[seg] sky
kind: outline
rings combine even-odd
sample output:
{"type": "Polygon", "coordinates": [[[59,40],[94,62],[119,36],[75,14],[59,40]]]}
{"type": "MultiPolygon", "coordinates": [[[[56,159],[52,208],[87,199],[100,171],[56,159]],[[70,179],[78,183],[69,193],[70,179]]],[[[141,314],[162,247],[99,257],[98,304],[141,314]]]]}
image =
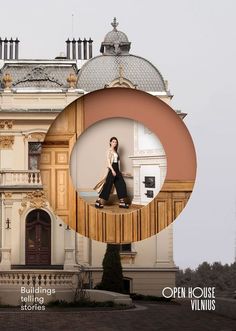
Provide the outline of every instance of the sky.
{"type": "Polygon", "coordinates": [[[236,22],[235,24],[236,0],[166,0],[120,0],[80,1],[68,0],[46,1],[12,0],[8,2],[0,0],[0,38],[18,37],[20,41],[20,58],[55,58],[60,52],[65,51],[65,40],[69,37],[92,38],[94,42],[94,55],[98,55],[100,46],[106,33],[112,29],[110,23],[115,15],[119,23],[118,29],[126,33],[131,43],[131,53],[141,56],[151,61],[168,81],[170,90],[174,95],[172,107],[188,113],[185,122],[192,136],[196,150],[198,162],[197,178],[193,193],[186,207],[174,224],[174,262],[181,268],[195,268],[204,261],[212,262],[231,263],[235,260],[236,228],[236,151],[235,147],[236,137],[235,123],[236,119],[235,109],[236,45],[236,22]]]}

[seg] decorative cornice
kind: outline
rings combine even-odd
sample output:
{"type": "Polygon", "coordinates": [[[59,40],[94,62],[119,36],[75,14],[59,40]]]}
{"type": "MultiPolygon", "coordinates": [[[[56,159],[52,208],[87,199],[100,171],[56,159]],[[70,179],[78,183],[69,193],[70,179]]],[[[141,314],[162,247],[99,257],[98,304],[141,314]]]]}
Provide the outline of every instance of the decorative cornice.
{"type": "Polygon", "coordinates": [[[46,68],[40,65],[39,65],[32,68],[31,71],[21,78],[20,78],[14,82],[13,86],[17,86],[18,84],[26,82],[39,81],[49,81],[55,83],[60,86],[64,86],[59,82],[59,80],[54,77],[54,76],[47,72],[46,68]]]}
{"type": "Polygon", "coordinates": [[[0,148],[3,149],[12,149],[12,147],[14,143],[14,138],[16,137],[12,136],[0,136],[0,148]]]}
{"type": "Polygon", "coordinates": [[[38,190],[31,193],[27,193],[29,194],[27,196],[30,203],[30,207],[35,208],[41,208],[46,207],[47,201],[44,191],[43,191],[38,190]]]}
{"type": "Polygon", "coordinates": [[[27,141],[25,140],[34,142],[36,141],[39,142],[43,142],[45,138],[45,135],[47,135],[43,132],[32,132],[34,133],[26,134],[24,136],[24,141],[27,141]]]}
{"type": "Polygon", "coordinates": [[[127,79],[122,77],[118,77],[120,78],[117,78],[108,84],[105,85],[105,88],[113,88],[117,87],[130,88],[136,89],[137,87],[137,86],[127,79]]]}
{"type": "Polygon", "coordinates": [[[5,192],[4,194],[4,198],[7,199],[11,199],[12,197],[12,192],[5,192]]]}
{"type": "Polygon", "coordinates": [[[12,129],[13,123],[13,121],[11,120],[1,120],[0,123],[0,129],[12,129]]]}
{"type": "Polygon", "coordinates": [[[31,208],[39,209],[47,207],[47,199],[44,191],[42,190],[38,190],[31,192],[27,193],[25,197],[22,200],[21,204],[21,208],[19,210],[19,214],[21,215],[23,213],[27,206],[31,208]]]}

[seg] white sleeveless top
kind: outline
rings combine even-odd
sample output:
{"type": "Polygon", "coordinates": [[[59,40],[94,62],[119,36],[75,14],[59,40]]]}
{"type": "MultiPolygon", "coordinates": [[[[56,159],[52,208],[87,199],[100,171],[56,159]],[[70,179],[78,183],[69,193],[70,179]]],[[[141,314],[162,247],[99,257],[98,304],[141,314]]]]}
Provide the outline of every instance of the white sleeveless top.
{"type": "Polygon", "coordinates": [[[115,152],[113,152],[113,162],[116,163],[118,162],[118,154],[115,152]]]}

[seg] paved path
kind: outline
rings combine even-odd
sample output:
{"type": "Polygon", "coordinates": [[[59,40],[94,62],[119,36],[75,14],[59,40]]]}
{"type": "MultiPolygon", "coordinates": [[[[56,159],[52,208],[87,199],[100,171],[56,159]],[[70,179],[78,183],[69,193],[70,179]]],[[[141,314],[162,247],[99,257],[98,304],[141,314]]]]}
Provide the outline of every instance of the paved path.
{"type": "Polygon", "coordinates": [[[146,331],[152,330],[159,331],[236,331],[236,320],[234,320],[208,312],[192,311],[189,304],[176,305],[152,303],[141,303],[135,310],[117,311],[70,311],[66,310],[60,311],[59,310],[53,311],[49,309],[45,312],[21,312],[18,310],[0,310],[0,331],[10,331],[14,330],[21,331],[44,331],[48,330],[63,331],[116,331],[120,330],[131,331],[137,331],[141,330],[146,331]]]}

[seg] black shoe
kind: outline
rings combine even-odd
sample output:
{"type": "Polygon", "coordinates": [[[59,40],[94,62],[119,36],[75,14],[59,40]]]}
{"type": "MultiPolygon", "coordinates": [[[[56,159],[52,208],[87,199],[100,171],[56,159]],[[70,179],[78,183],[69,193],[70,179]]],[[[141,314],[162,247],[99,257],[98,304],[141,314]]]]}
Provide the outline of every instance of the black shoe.
{"type": "Polygon", "coordinates": [[[128,204],[124,202],[120,202],[119,204],[119,208],[123,208],[128,209],[129,208],[129,204],[128,204]]]}
{"type": "Polygon", "coordinates": [[[95,208],[99,208],[100,209],[104,207],[104,205],[98,200],[96,200],[95,204],[95,208]]]}

